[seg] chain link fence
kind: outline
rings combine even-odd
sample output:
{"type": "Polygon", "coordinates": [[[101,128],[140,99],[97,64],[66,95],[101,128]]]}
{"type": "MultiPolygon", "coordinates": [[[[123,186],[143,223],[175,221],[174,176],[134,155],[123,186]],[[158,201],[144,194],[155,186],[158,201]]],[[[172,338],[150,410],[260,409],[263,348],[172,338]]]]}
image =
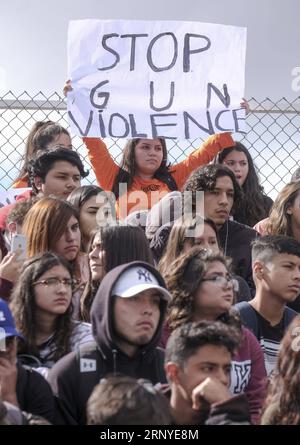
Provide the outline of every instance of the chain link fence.
{"type": "MultiPolygon", "coordinates": [[[[238,133],[234,135],[236,139],[244,143],[249,150],[257,167],[262,185],[268,195],[274,199],[283,186],[290,181],[291,174],[300,164],[300,96],[289,102],[285,97],[275,102],[268,98],[260,102],[253,98],[249,99],[250,111],[246,119],[248,133],[244,136],[238,133]]],[[[32,97],[26,92],[16,96],[10,91],[0,98],[0,191],[9,189],[17,175],[23,161],[25,142],[29,132],[36,121],[53,120],[68,129],[66,106],[64,99],[56,93],[48,97],[41,92],[32,97]]],[[[201,144],[201,139],[190,141],[168,142],[169,158],[172,164],[178,162],[201,144]]],[[[97,183],[94,175],[82,140],[77,136],[72,139],[73,145],[82,157],[86,168],[90,169],[90,175],[83,182],[84,184],[97,183]]],[[[107,139],[105,141],[114,159],[119,162],[125,141],[121,139],[107,139]]]]}

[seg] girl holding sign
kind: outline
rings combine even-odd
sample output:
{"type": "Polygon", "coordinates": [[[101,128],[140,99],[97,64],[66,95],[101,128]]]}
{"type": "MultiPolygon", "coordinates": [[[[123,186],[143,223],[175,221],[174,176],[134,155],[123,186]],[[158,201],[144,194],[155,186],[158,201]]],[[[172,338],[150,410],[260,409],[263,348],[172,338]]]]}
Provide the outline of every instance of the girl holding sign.
{"type": "MultiPolygon", "coordinates": [[[[188,177],[197,167],[209,163],[222,149],[236,145],[229,132],[210,136],[202,145],[181,162],[172,166],[168,163],[168,154],[165,140],[161,138],[153,139],[142,139],[138,138],[129,140],[123,151],[123,156],[120,166],[116,164],[103,141],[97,138],[82,138],[88,150],[89,158],[99,185],[107,191],[112,191],[116,200],[116,211],[119,218],[125,218],[130,212],[145,209],[149,209],[170,191],[181,190],[188,177]]],[[[64,88],[64,94],[72,90],[71,81],[68,81],[64,88]]]]}
{"type": "Polygon", "coordinates": [[[73,350],[78,346],[93,340],[90,324],[76,321],[72,318],[73,308],[72,302],[74,290],[77,284],[73,276],[72,264],[62,257],[50,252],[45,252],[31,258],[24,264],[22,273],[14,289],[11,306],[18,330],[27,341],[19,345],[19,353],[23,354],[24,363],[34,364],[45,377],[56,361],[73,350]]]}
{"type": "Polygon", "coordinates": [[[170,191],[181,190],[190,173],[201,165],[209,163],[213,159],[214,155],[227,146],[235,144],[229,133],[211,135],[201,147],[193,152],[183,161],[173,166],[168,164],[166,143],[164,139],[132,139],[128,141],[123,152],[123,157],[120,167],[115,163],[103,141],[95,138],[83,138],[88,150],[89,157],[95,173],[97,180],[105,190],[112,191],[117,201],[116,208],[118,216],[123,219],[131,212],[142,209],[149,209],[170,191]]]}

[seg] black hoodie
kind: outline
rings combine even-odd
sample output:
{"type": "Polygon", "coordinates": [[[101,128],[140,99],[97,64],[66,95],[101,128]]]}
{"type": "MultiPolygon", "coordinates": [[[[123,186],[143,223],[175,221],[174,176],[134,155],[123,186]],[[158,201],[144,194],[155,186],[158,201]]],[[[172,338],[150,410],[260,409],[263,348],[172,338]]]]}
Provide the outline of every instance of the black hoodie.
{"type": "Polygon", "coordinates": [[[131,267],[143,267],[150,271],[156,278],[160,286],[166,288],[163,278],[155,268],[146,262],[136,261],[116,267],[110,271],[103,279],[94,299],[91,310],[91,317],[92,327],[95,344],[91,344],[81,347],[79,351],[70,353],[57,362],[50,372],[48,378],[57,402],[58,409],[56,423],[77,424],[86,424],[86,403],[95,385],[107,374],[120,373],[137,378],[147,378],[153,383],[165,383],[166,379],[164,371],[164,353],[162,349],[156,347],[161,335],[162,326],[167,304],[166,300],[161,299],[160,311],[161,313],[158,327],[150,342],[140,348],[134,357],[129,357],[117,346],[113,328],[113,300],[112,289],[121,274],[131,267]]]}

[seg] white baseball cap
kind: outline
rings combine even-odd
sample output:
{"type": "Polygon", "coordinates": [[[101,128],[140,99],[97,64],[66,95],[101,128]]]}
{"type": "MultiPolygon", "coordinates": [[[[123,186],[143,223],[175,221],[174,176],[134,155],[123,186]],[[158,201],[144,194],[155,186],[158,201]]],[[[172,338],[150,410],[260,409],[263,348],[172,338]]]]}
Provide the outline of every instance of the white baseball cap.
{"type": "Polygon", "coordinates": [[[157,289],[161,295],[164,300],[169,301],[171,298],[171,294],[164,287],[160,286],[158,281],[156,277],[147,269],[141,266],[130,268],[120,275],[112,290],[112,294],[124,298],[129,298],[134,296],[143,291],[150,289],[157,289]]]}

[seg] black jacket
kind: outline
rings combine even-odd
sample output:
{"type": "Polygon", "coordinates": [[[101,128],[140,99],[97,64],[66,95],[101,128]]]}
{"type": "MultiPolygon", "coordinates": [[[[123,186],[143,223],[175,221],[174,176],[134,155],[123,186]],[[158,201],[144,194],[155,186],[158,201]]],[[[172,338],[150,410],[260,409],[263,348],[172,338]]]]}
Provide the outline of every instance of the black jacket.
{"type": "Polygon", "coordinates": [[[234,273],[244,278],[249,286],[252,296],[255,292],[255,287],[252,276],[252,267],[251,244],[259,235],[254,229],[239,223],[235,221],[227,220],[218,232],[220,244],[223,250],[224,254],[232,258],[233,260],[233,267],[234,273]]]}
{"type": "Polygon", "coordinates": [[[244,224],[248,226],[252,227],[257,223],[263,219],[268,217],[273,204],[273,200],[269,197],[263,194],[262,197],[264,210],[258,215],[257,214],[256,218],[250,217],[247,205],[243,200],[240,205],[234,212],[233,215],[234,221],[244,224]]]}
{"type": "MultiPolygon", "coordinates": [[[[113,287],[120,274],[128,268],[128,263],[117,267],[108,273],[103,279],[95,297],[91,310],[91,320],[95,343],[81,347],[77,352],[73,352],[60,359],[49,372],[48,378],[57,402],[57,414],[56,423],[75,424],[86,424],[86,403],[95,385],[107,374],[120,373],[134,377],[148,379],[153,383],[165,383],[166,379],[164,371],[164,353],[162,349],[156,347],[161,335],[162,325],[166,308],[166,301],[161,299],[161,314],[158,328],[150,342],[140,348],[134,357],[130,357],[120,350],[116,343],[113,327],[113,297],[111,293],[113,287]]],[[[145,267],[154,274],[161,286],[165,287],[165,283],[155,268],[146,263],[135,261],[134,265],[145,267]]]]}
{"type": "Polygon", "coordinates": [[[223,402],[216,404],[211,407],[209,415],[205,422],[206,425],[249,425],[251,424],[249,407],[246,395],[244,394],[240,394],[233,397],[223,402]]]}
{"type": "Polygon", "coordinates": [[[21,410],[44,418],[53,424],[54,419],[54,398],[50,386],[43,376],[31,368],[18,364],[17,367],[18,371],[17,380],[16,391],[18,403],[21,410]]]}

